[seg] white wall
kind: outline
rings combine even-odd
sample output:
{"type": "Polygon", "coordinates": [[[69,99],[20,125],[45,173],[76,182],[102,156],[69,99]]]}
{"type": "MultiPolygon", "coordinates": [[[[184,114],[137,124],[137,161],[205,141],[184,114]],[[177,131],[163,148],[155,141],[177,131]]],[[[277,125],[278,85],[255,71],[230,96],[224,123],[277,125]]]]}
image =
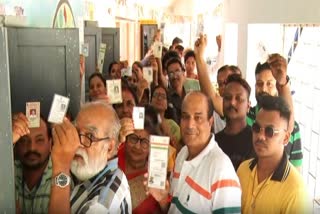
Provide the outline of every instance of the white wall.
{"type": "Polygon", "coordinates": [[[246,0],[224,0],[225,14],[225,22],[250,23],[320,23],[320,0],[307,0],[305,1],[299,0],[246,0]]]}

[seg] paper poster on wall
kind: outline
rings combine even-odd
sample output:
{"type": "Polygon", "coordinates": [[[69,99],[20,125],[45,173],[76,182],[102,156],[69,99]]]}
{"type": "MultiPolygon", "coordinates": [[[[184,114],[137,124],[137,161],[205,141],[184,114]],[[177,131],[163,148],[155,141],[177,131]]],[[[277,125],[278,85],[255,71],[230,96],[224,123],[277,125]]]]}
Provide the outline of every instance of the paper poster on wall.
{"type": "Polygon", "coordinates": [[[99,56],[98,60],[98,64],[99,72],[102,73],[103,69],[104,60],[105,56],[106,48],[106,44],[104,43],[100,43],[99,56]]]}

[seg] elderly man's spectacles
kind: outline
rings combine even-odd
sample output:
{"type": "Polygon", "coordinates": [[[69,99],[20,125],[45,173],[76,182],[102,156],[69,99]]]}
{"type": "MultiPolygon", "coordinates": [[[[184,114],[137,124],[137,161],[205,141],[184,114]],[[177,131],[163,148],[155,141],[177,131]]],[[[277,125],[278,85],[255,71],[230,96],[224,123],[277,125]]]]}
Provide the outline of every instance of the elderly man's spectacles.
{"type": "Polygon", "coordinates": [[[141,138],[139,137],[135,134],[131,134],[126,137],[126,141],[131,143],[133,144],[137,144],[139,141],[141,146],[144,150],[145,149],[149,148],[149,140],[145,138],[141,138]]]}
{"type": "Polygon", "coordinates": [[[91,146],[93,142],[97,142],[105,140],[109,140],[112,138],[108,137],[100,138],[96,138],[94,135],[90,134],[79,134],[80,142],[82,145],[88,148],[91,147],[91,146]]]}

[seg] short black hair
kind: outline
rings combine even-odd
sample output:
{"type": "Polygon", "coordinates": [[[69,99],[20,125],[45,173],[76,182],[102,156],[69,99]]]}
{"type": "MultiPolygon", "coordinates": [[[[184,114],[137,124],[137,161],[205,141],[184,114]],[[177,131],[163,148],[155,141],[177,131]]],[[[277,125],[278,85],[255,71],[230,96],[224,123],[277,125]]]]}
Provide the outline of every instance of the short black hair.
{"type": "Polygon", "coordinates": [[[229,64],[228,66],[227,64],[223,66],[218,69],[217,74],[218,74],[225,71],[229,69],[229,64]]]}
{"type": "Polygon", "coordinates": [[[271,69],[270,65],[266,62],[262,64],[260,63],[261,62],[257,63],[255,70],[255,75],[260,74],[262,71],[267,70],[271,70],[271,69]]]}
{"type": "Polygon", "coordinates": [[[186,64],[187,59],[191,57],[195,58],[195,54],[193,50],[190,50],[186,52],[184,56],[184,61],[186,64]]]}
{"type": "Polygon", "coordinates": [[[238,73],[239,72],[242,77],[242,72],[240,68],[238,66],[234,65],[229,65],[229,69],[234,73],[238,73]]]}
{"type": "Polygon", "coordinates": [[[183,40],[178,37],[175,37],[172,41],[172,45],[176,44],[183,43],[183,40]]]}
{"type": "Polygon", "coordinates": [[[106,80],[103,75],[99,72],[94,72],[96,73],[92,73],[89,78],[88,81],[90,87],[90,83],[91,81],[94,77],[98,77],[103,83],[106,88],[106,80]]]}
{"type": "Polygon", "coordinates": [[[291,113],[291,112],[287,103],[282,97],[278,96],[273,96],[265,95],[267,96],[262,96],[260,101],[259,104],[259,108],[260,106],[262,110],[263,109],[267,111],[277,111],[280,113],[280,117],[284,118],[289,124],[291,113]]]}
{"type": "Polygon", "coordinates": [[[234,65],[229,65],[227,64],[219,68],[217,72],[218,74],[227,70],[229,70],[233,73],[238,73],[239,71],[240,75],[242,75],[242,71],[241,70],[238,66],[234,65]]]}
{"type": "Polygon", "coordinates": [[[251,88],[247,81],[241,77],[241,75],[236,73],[232,73],[234,74],[230,74],[227,78],[226,81],[226,85],[228,85],[230,83],[235,82],[241,85],[247,92],[248,96],[248,101],[250,96],[251,90],[251,88]]]}
{"type": "Polygon", "coordinates": [[[127,91],[131,93],[134,99],[136,105],[140,104],[139,103],[139,101],[137,95],[132,87],[130,87],[127,80],[124,79],[126,78],[121,78],[121,90],[123,91],[127,91]]]}
{"type": "Polygon", "coordinates": [[[132,65],[133,68],[133,65],[137,65],[141,70],[143,70],[143,66],[141,62],[139,61],[135,61],[132,65]]]}
{"type": "Polygon", "coordinates": [[[147,132],[151,135],[162,135],[161,131],[160,130],[160,125],[159,127],[160,122],[158,118],[158,114],[156,110],[153,106],[149,105],[146,105],[145,108],[145,114],[144,127],[147,132]]]}
{"type": "Polygon", "coordinates": [[[175,50],[183,52],[184,48],[182,45],[177,45],[175,48],[175,50]]]}
{"type": "Polygon", "coordinates": [[[183,71],[184,71],[184,67],[180,59],[181,58],[173,57],[175,58],[170,58],[167,63],[166,68],[167,71],[168,69],[168,68],[171,64],[178,63],[183,71]]]}
{"type": "Polygon", "coordinates": [[[174,58],[180,58],[179,54],[175,51],[171,50],[167,51],[169,52],[166,52],[162,59],[162,67],[166,69],[167,67],[166,65],[169,59],[174,58]]]}

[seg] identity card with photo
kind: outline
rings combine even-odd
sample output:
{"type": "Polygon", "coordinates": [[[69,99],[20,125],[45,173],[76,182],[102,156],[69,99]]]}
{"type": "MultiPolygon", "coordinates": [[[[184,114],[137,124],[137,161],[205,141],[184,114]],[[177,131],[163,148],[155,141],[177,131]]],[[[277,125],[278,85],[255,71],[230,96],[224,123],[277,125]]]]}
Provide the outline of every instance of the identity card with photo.
{"type": "Polygon", "coordinates": [[[109,99],[109,103],[113,104],[118,103],[122,103],[122,98],[121,83],[121,79],[117,79],[113,80],[106,80],[107,90],[107,94],[109,99]]]}
{"type": "Polygon", "coordinates": [[[50,110],[48,120],[49,122],[58,124],[62,123],[67,111],[70,99],[67,97],[62,96],[57,94],[55,94],[53,100],[50,110]]]}
{"type": "Polygon", "coordinates": [[[160,42],[155,42],[152,47],[153,47],[153,53],[154,57],[159,58],[161,59],[162,55],[162,43],[160,42]]]}
{"type": "Polygon", "coordinates": [[[161,136],[151,135],[150,138],[150,152],[149,157],[148,178],[148,187],[150,187],[160,189],[165,189],[165,186],[167,178],[167,177],[168,155],[170,138],[166,136],[161,136]]]}
{"type": "Polygon", "coordinates": [[[40,127],[40,102],[27,102],[26,105],[26,116],[28,120],[28,127],[31,128],[35,128],[40,127]]]}
{"type": "Polygon", "coordinates": [[[144,129],[144,124],[145,112],[145,108],[143,107],[134,107],[133,110],[133,117],[134,129],[144,129]]]}
{"type": "Polygon", "coordinates": [[[151,83],[153,80],[153,71],[152,67],[143,67],[143,78],[149,83],[151,83]]]}

